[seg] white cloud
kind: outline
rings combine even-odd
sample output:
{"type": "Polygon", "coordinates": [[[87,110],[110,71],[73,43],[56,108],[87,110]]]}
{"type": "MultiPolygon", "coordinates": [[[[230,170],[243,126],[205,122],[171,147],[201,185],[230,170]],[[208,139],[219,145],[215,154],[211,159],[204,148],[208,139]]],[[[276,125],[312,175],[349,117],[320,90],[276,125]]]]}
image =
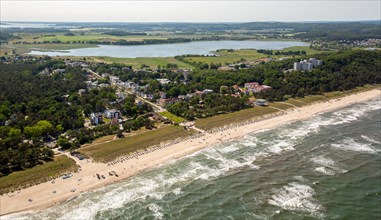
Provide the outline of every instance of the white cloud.
{"type": "Polygon", "coordinates": [[[208,1],[161,1],[157,0],[151,1],[56,1],[38,1],[30,0],[19,1],[1,0],[1,20],[16,21],[87,21],[91,22],[100,21],[145,22],[226,22],[253,21],[305,21],[328,20],[370,20],[381,19],[380,11],[381,5],[380,1],[270,1],[220,1],[216,0],[208,1]]]}

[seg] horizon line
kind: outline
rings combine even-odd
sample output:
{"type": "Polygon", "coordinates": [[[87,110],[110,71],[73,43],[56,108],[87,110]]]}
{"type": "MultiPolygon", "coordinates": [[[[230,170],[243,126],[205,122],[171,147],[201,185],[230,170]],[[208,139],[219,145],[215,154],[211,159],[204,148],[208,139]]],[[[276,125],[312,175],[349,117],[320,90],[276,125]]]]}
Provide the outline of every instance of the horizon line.
{"type": "Polygon", "coordinates": [[[39,20],[35,21],[15,20],[0,20],[0,23],[12,22],[31,23],[43,23],[41,22],[50,23],[215,23],[222,23],[220,24],[227,23],[268,23],[272,22],[272,23],[276,22],[281,23],[288,23],[307,22],[311,23],[316,22],[359,22],[380,21],[381,23],[381,19],[363,19],[361,20],[299,20],[285,21],[275,20],[253,21],[55,21],[39,20]]]}

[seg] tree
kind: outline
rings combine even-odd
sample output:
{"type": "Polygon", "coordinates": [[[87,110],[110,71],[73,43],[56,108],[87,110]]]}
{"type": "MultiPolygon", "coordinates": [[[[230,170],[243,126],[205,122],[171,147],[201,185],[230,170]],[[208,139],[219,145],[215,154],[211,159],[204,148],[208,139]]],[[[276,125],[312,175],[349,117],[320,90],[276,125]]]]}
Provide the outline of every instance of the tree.
{"type": "Polygon", "coordinates": [[[60,148],[61,146],[61,149],[68,149],[72,146],[68,139],[61,137],[57,140],[57,144],[60,148]]]}
{"type": "Polygon", "coordinates": [[[11,128],[8,133],[8,136],[12,138],[21,138],[21,131],[20,129],[12,128],[11,128]]]}
{"type": "Polygon", "coordinates": [[[27,126],[24,128],[24,132],[28,137],[35,138],[51,133],[53,129],[53,125],[49,122],[45,120],[40,120],[36,125],[32,126],[27,126]]]}

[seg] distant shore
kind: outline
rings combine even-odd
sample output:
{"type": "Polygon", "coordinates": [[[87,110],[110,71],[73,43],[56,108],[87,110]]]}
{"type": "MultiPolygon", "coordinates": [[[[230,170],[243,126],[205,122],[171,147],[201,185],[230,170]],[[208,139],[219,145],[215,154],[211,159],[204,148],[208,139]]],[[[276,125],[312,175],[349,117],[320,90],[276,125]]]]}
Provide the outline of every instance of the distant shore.
{"type": "Polygon", "coordinates": [[[304,120],[319,114],[336,110],[356,103],[360,103],[381,96],[381,90],[376,89],[355,94],[298,108],[290,109],[277,114],[271,115],[271,117],[266,116],[260,120],[255,120],[227,126],[203,133],[181,141],[152,148],[136,157],[119,159],[107,164],[93,162],[89,160],[79,160],[74,158],[80,167],[79,172],[75,173],[69,178],[64,179],[60,178],[53,181],[46,182],[11,193],[0,196],[0,215],[26,211],[36,211],[48,208],[66,201],[71,198],[78,195],[130,177],[146,169],[153,168],[195,152],[207,147],[218,145],[220,143],[244,136],[249,133],[278,127],[278,126],[300,120],[304,120]]]}

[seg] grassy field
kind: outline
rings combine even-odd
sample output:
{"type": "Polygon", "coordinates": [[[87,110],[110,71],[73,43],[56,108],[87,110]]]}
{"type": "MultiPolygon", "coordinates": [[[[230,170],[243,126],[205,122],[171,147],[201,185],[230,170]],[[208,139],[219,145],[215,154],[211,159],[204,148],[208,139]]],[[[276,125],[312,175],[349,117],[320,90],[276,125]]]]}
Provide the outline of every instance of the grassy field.
{"type": "Polygon", "coordinates": [[[0,178],[0,194],[6,193],[15,190],[19,188],[23,188],[40,182],[48,180],[54,177],[57,177],[62,174],[67,172],[76,171],[78,167],[75,163],[75,161],[63,155],[55,157],[54,161],[48,162],[26,170],[12,173],[10,175],[6,176],[0,178]]]}
{"type": "Polygon", "coordinates": [[[292,47],[288,47],[283,49],[282,51],[306,51],[307,55],[310,55],[321,52],[322,51],[319,51],[309,48],[309,46],[296,46],[292,47]]]}
{"type": "Polygon", "coordinates": [[[306,103],[305,103],[302,101],[300,100],[302,99],[289,99],[284,102],[294,105],[298,107],[302,107],[303,106],[308,104],[306,103]]]}
{"type": "Polygon", "coordinates": [[[123,40],[121,39],[128,41],[142,41],[145,39],[166,39],[169,37],[155,36],[138,35],[124,36],[103,35],[99,33],[89,33],[84,35],[66,36],[63,34],[56,34],[56,36],[48,36],[40,37],[34,40],[39,41],[56,41],[58,40],[64,42],[70,41],[68,42],[79,41],[112,41],[123,40]]]}
{"type": "Polygon", "coordinates": [[[274,103],[270,103],[270,106],[284,110],[286,110],[294,107],[294,106],[280,102],[272,102],[274,103]]]}
{"type": "Polygon", "coordinates": [[[211,35],[180,35],[172,33],[167,33],[163,35],[135,35],[123,36],[105,35],[98,32],[88,31],[83,31],[79,30],[77,31],[73,31],[74,36],[67,36],[63,33],[59,33],[53,34],[56,36],[46,36],[33,34],[29,34],[19,35],[22,37],[22,41],[32,42],[35,41],[39,42],[46,41],[55,41],[70,42],[77,41],[75,42],[82,41],[115,41],[119,40],[134,41],[142,41],[148,39],[160,39],[165,40],[169,38],[192,38],[196,39],[204,37],[208,37],[211,35]]]}
{"type": "MultiPolygon", "coordinates": [[[[266,107],[253,107],[255,108],[246,109],[236,112],[214,116],[213,117],[201,119],[197,120],[195,126],[202,129],[206,130],[217,127],[233,123],[235,123],[251,119],[252,118],[262,116],[266,114],[273,113],[280,111],[275,109],[266,107]]],[[[312,104],[318,102],[322,102],[326,101],[330,99],[338,98],[355,93],[368,91],[373,89],[380,88],[381,85],[368,85],[363,87],[358,87],[352,90],[348,91],[342,91],[325,93],[324,95],[319,95],[307,96],[303,98],[291,98],[284,102],[276,102],[270,103],[270,107],[271,106],[284,110],[294,107],[284,103],[287,103],[300,107],[312,104]]]]}
{"type": "Polygon", "coordinates": [[[86,48],[97,47],[97,45],[85,44],[18,44],[14,45],[11,46],[13,46],[17,49],[27,49],[32,50],[30,49],[51,50],[66,50],[82,48],[86,48]]]}
{"type": "Polygon", "coordinates": [[[123,155],[127,155],[134,152],[145,149],[153,145],[166,141],[188,136],[195,133],[192,131],[185,131],[183,127],[175,126],[169,126],[153,130],[119,139],[106,143],[91,146],[78,150],[83,154],[93,158],[97,161],[106,162],[110,161],[114,159],[123,155]]]}
{"type": "Polygon", "coordinates": [[[174,64],[178,65],[179,68],[193,68],[193,66],[177,60],[173,57],[156,57],[148,58],[150,57],[144,58],[124,58],[104,57],[94,57],[94,60],[101,62],[110,63],[119,63],[133,66],[135,68],[140,67],[144,64],[149,66],[152,67],[162,66],[166,67],[168,63],[169,64],[174,64]]]}
{"type": "MultiPolygon", "coordinates": [[[[207,63],[210,65],[212,63],[216,63],[214,64],[220,63],[223,65],[229,64],[237,62],[244,60],[246,61],[250,61],[257,60],[261,58],[271,57],[276,58],[284,57],[284,55],[272,55],[270,56],[265,54],[259,53],[254,49],[246,49],[236,50],[230,51],[226,49],[225,49],[213,52],[219,56],[213,57],[190,57],[184,58],[185,60],[193,62],[202,62],[207,63]]],[[[308,55],[320,52],[312,49],[311,49],[307,46],[294,46],[296,47],[291,47],[285,48],[281,51],[297,51],[302,50],[306,51],[308,55]]]]}
{"type": "Polygon", "coordinates": [[[322,95],[318,95],[308,96],[301,98],[291,98],[284,102],[288,103],[301,107],[307,105],[317,102],[322,102],[326,101],[330,99],[338,98],[352,94],[360,92],[363,92],[378,88],[381,86],[379,85],[367,85],[362,87],[358,87],[354,89],[346,91],[338,91],[325,93],[322,95]]]}
{"type": "Polygon", "coordinates": [[[274,113],[279,111],[272,108],[264,107],[256,107],[252,108],[246,109],[243,110],[227,114],[223,114],[207,118],[197,120],[195,126],[201,129],[207,130],[229,124],[243,121],[262,116],[266,114],[274,113]]]}
{"type": "Polygon", "coordinates": [[[230,63],[238,62],[242,60],[250,61],[255,60],[262,58],[267,57],[267,55],[256,52],[256,50],[249,49],[243,50],[235,50],[232,52],[228,52],[230,51],[223,49],[225,50],[219,50],[218,52],[214,52],[219,56],[213,57],[191,57],[183,58],[186,60],[192,62],[202,62],[210,64],[213,63],[217,64],[220,63],[223,65],[227,65],[225,64],[230,63]]]}
{"type": "Polygon", "coordinates": [[[176,123],[180,123],[185,121],[185,119],[177,116],[167,111],[163,111],[165,112],[159,112],[159,114],[163,116],[176,123]]]}
{"type": "Polygon", "coordinates": [[[350,94],[362,92],[369,91],[374,89],[381,88],[381,84],[376,84],[374,85],[366,85],[362,87],[358,87],[352,90],[348,91],[339,91],[326,93],[323,95],[329,99],[335,98],[339,98],[350,94]]]}
{"type": "Polygon", "coordinates": [[[289,103],[295,105],[299,107],[300,107],[311,104],[315,102],[324,101],[328,100],[328,98],[323,95],[315,95],[311,96],[307,96],[303,98],[291,98],[284,102],[289,103]]]}

